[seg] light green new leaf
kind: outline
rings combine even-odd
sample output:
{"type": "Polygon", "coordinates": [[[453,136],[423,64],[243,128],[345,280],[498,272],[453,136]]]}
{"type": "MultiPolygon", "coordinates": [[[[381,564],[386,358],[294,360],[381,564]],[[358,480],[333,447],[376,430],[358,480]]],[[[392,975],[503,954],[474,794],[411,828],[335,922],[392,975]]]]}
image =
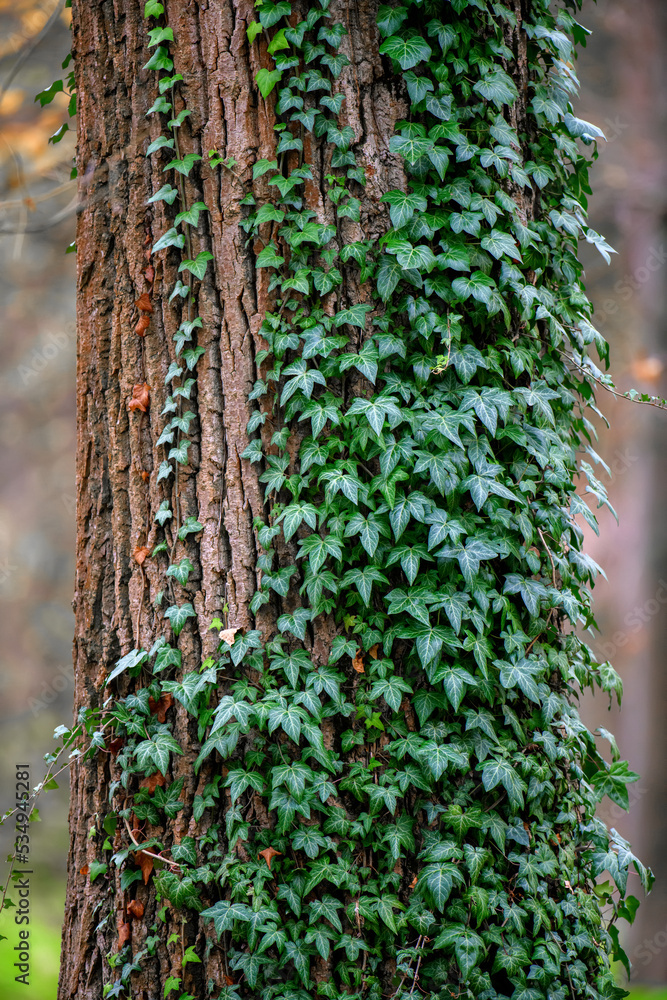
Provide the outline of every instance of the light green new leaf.
{"type": "Polygon", "coordinates": [[[281,71],[276,69],[271,71],[265,68],[261,68],[258,72],[255,77],[258,87],[263,98],[266,99],[274,88],[276,84],[280,80],[282,75],[281,71]]]}

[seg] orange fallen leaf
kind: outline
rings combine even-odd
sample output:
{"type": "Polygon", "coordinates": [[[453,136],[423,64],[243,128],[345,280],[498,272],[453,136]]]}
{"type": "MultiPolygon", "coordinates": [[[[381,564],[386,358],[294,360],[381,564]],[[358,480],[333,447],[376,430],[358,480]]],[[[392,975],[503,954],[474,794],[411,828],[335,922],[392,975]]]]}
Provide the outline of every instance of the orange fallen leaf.
{"type": "Polygon", "coordinates": [[[379,644],[374,644],[368,651],[370,657],[377,660],[378,656],[379,644]]]}
{"type": "Polygon", "coordinates": [[[150,477],[150,473],[148,471],[144,470],[140,470],[140,475],[142,479],[144,482],[148,481],[150,477]]]}
{"type": "Polygon", "coordinates": [[[152,284],[154,280],[155,272],[153,266],[149,264],[145,271],[144,270],[144,275],[147,281],[152,284]]]}
{"type": "Polygon", "coordinates": [[[153,794],[157,786],[164,787],[166,780],[162,773],[158,771],[154,774],[147,777],[142,778],[140,782],[140,788],[147,788],[151,795],[153,794]]]}
{"type": "Polygon", "coordinates": [[[135,303],[135,304],[140,311],[148,313],[153,313],[153,307],[148,293],[144,292],[135,303]]]}
{"type": "Polygon", "coordinates": [[[142,903],[137,900],[131,900],[127,906],[127,910],[129,915],[136,919],[142,918],[144,914],[144,907],[142,903]]]}
{"type": "Polygon", "coordinates": [[[135,327],[135,333],[141,337],[145,336],[146,331],[150,325],[150,319],[148,314],[142,314],[137,323],[135,327]]]}
{"type": "Polygon", "coordinates": [[[118,923],[118,931],[119,935],[118,940],[118,950],[120,951],[129,940],[131,936],[131,926],[129,922],[123,922],[121,917],[118,923]]]}
{"type": "Polygon", "coordinates": [[[129,411],[135,410],[139,410],[146,413],[150,404],[150,386],[146,383],[138,384],[133,387],[133,395],[128,404],[129,411]]]}
{"type": "Polygon", "coordinates": [[[134,856],[136,862],[141,870],[144,884],[147,884],[154,866],[154,859],[142,851],[137,851],[134,856]]]}
{"type": "Polygon", "coordinates": [[[269,847],[258,853],[258,857],[263,857],[267,864],[269,869],[271,869],[272,858],[283,853],[276,850],[272,847],[269,847]]]}
{"type": "Polygon", "coordinates": [[[173,697],[171,693],[165,693],[160,696],[159,701],[156,701],[150,696],[148,702],[151,714],[156,714],[159,723],[164,723],[166,718],[166,713],[173,703],[173,697]]]}
{"type": "Polygon", "coordinates": [[[364,664],[364,660],[362,650],[358,649],[353,659],[352,664],[353,668],[356,672],[361,674],[365,673],[364,664]]]}
{"type": "Polygon", "coordinates": [[[416,886],[418,879],[419,878],[415,875],[413,879],[409,885],[409,888],[412,889],[416,886]]]}
{"type": "Polygon", "coordinates": [[[223,977],[227,986],[231,986],[235,985],[235,981],[228,975],[223,973],[223,977]]]}
{"type": "Polygon", "coordinates": [[[90,869],[88,864],[85,864],[80,870],[80,874],[85,875],[89,874],[90,869]]]}
{"type": "Polygon", "coordinates": [[[133,552],[133,556],[137,563],[141,566],[144,562],[146,558],[150,555],[151,551],[150,547],[140,546],[134,548],[133,552]]]}

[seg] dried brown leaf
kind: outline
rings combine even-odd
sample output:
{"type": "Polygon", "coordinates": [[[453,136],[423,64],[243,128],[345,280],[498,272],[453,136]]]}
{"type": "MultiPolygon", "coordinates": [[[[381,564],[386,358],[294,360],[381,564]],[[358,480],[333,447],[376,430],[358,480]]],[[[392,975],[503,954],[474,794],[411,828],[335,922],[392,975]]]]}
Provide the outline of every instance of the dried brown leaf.
{"type": "Polygon", "coordinates": [[[143,851],[139,851],[134,854],[135,860],[142,872],[143,880],[144,884],[147,884],[154,866],[154,859],[144,852],[143,851]]]}
{"type": "Polygon", "coordinates": [[[271,869],[272,858],[283,853],[276,850],[272,847],[268,847],[262,851],[258,852],[258,857],[263,857],[267,864],[269,869],[271,869]]]}
{"type": "Polygon", "coordinates": [[[141,919],[144,914],[144,907],[142,903],[137,900],[131,900],[127,906],[127,911],[130,916],[135,919],[141,919]]]}
{"type": "Polygon", "coordinates": [[[150,325],[150,318],[148,314],[142,314],[139,319],[135,327],[135,333],[141,337],[145,336],[146,331],[150,325]]]}
{"type": "Polygon", "coordinates": [[[151,548],[143,546],[139,546],[134,548],[133,552],[133,556],[136,561],[140,566],[144,563],[145,559],[149,556],[151,552],[151,548]]]}
{"type": "Polygon", "coordinates": [[[158,723],[165,723],[166,713],[173,703],[174,699],[171,693],[163,693],[157,702],[150,696],[148,702],[151,713],[157,715],[158,723]]]}
{"type": "Polygon", "coordinates": [[[142,412],[147,412],[150,404],[150,386],[146,383],[138,384],[133,387],[133,395],[128,404],[129,411],[138,410],[142,412]]]}
{"type": "Polygon", "coordinates": [[[238,626],[233,628],[229,628],[221,631],[219,634],[221,640],[227,643],[231,646],[234,642],[235,633],[240,630],[238,626]]]}
{"type": "Polygon", "coordinates": [[[356,672],[361,674],[365,673],[364,664],[364,659],[363,654],[361,649],[358,649],[352,661],[353,668],[356,672]]]}
{"type": "Polygon", "coordinates": [[[147,788],[151,795],[153,794],[157,786],[164,787],[166,780],[162,773],[158,771],[155,774],[142,778],[139,784],[141,788],[147,788]]]}
{"type": "Polygon", "coordinates": [[[118,930],[118,950],[119,952],[130,939],[131,935],[131,926],[129,922],[124,922],[120,916],[117,924],[118,930]]]}

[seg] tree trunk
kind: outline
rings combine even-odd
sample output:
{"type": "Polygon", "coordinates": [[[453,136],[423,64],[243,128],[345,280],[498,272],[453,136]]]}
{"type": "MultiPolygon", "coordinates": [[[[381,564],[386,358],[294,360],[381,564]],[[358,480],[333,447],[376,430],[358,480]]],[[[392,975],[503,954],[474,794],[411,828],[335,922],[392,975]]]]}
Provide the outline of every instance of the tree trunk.
{"type": "Polygon", "coordinates": [[[622,801],[630,777],[621,761],[611,773],[573,707],[575,683],[616,689],[613,670],[602,671],[564,623],[586,620],[593,567],[585,560],[573,516],[577,451],[588,431],[575,406],[591,326],[573,251],[584,213],[587,168],[571,137],[594,128],[570,116],[569,44],[544,0],[488,5],[481,0],[388,7],[350,0],[200,4],[126,0],[96,6],[72,0],[82,206],[78,228],[78,538],[75,661],[78,720],[92,742],[73,770],[69,870],[59,997],[251,997],[408,998],[419,990],[539,1000],[526,975],[560,996],[613,996],[610,949],[592,883],[607,866],[623,891],[633,856],[592,820],[599,787],[622,801]],[[544,82],[558,70],[561,89],[544,82]]]}
{"type": "MultiPolygon", "coordinates": [[[[151,256],[151,247],[168,226],[164,203],[146,204],[163,182],[161,164],[144,156],[146,147],[160,133],[157,123],[145,116],[157,96],[154,75],[142,69],[150,54],[141,2],[92,5],[74,0],[72,7],[78,112],[77,164],[82,201],[77,230],[78,399],[76,631],[74,653],[76,678],[75,707],[102,705],[105,681],[115,660],[135,647],[148,649],[167,628],[155,598],[165,587],[164,571],[149,560],[140,567],[132,553],[159,540],[154,515],[169,492],[157,481],[156,441],[162,431],[166,373],[174,356],[172,337],[181,320],[179,298],[169,303],[165,295],[177,278],[177,262],[163,251],[151,256]],[[152,286],[145,276],[149,264],[155,270],[150,328],[143,339],[134,332],[138,314],[134,302],[152,286]],[[150,386],[150,411],[127,411],[135,384],[150,386]]],[[[245,32],[254,15],[253,0],[226,0],[207,8],[167,3],[168,21],[179,41],[174,70],[183,74],[182,93],[192,113],[181,140],[181,154],[214,150],[237,161],[234,172],[203,169],[191,189],[191,202],[203,197],[210,210],[209,223],[198,226],[196,251],[212,250],[215,266],[199,291],[199,312],[204,321],[197,340],[207,351],[197,382],[197,434],[177,488],[182,520],[192,514],[204,527],[201,535],[177,545],[176,558],[187,555],[196,566],[187,592],[198,615],[196,627],[186,627],[180,638],[184,670],[192,670],[217,649],[218,637],[207,628],[227,605],[226,627],[250,627],[249,604],[258,584],[255,518],[266,516],[257,467],[239,457],[248,444],[246,426],[253,408],[247,397],[257,377],[254,355],[265,344],[257,333],[270,303],[265,272],[255,272],[253,247],[244,246],[239,202],[249,188],[255,161],[275,156],[273,103],[262,100],[253,79],[260,65],[245,32]]],[[[133,952],[142,948],[158,911],[150,883],[122,892],[119,873],[89,882],[88,865],[98,856],[106,834],[95,826],[109,810],[109,786],[119,775],[111,753],[72,767],[71,838],[59,997],[100,998],[103,984],[113,980],[105,955],[116,950],[120,926],[128,924],[127,904],[131,895],[145,907],[142,920],[131,921],[133,952]]],[[[378,201],[385,190],[404,184],[401,162],[388,153],[388,139],[407,106],[377,51],[376,4],[337,1],[331,12],[350,29],[342,47],[352,62],[338,83],[346,98],[344,124],[352,124],[368,181],[360,225],[349,222],[345,239],[374,238],[387,229],[386,208],[378,201]]],[[[191,804],[212,776],[210,763],[196,777],[192,765],[201,748],[184,708],[176,702],[169,712],[184,753],[174,765],[172,780],[185,779],[182,797],[188,805],[171,826],[174,839],[205,832],[209,817],[195,824],[191,804]]],[[[167,915],[166,936],[176,929],[180,938],[145,965],[135,997],[161,998],[167,977],[180,974],[181,920],[167,915]]],[[[215,952],[206,965],[189,965],[186,985],[198,997],[209,979],[222,987],[228,970],[215,952]]],[[[318,168],[307,197],[322,222],[332,211],[324,203],[325,160],[310,149],[305,157],[318,168]]],[[[331,624],[320,632],[313,655],[326,661],[333,632],[331,624]]],[[[203,943],[203,929],[194,921],[185,926],[185,945],[203,943]]],[[[270,629],[281,609],[269,607],[257,614],[258,627],[270,629]]],[[[344,297],[359,301],[353,279],[344,297]]],[[[129,843],[121,829],[113,846],[129,843]]]]}

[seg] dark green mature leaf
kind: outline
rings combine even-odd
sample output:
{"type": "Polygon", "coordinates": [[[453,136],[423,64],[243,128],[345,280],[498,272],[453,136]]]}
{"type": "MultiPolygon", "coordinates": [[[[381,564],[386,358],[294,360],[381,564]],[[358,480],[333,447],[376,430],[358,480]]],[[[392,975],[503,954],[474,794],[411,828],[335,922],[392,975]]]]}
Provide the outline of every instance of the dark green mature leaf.
{"type": "Polygon", "coordinates": [[[387,5],[380,5],[378,10],[377,21],[380,32],[383,36],[391,35],[399,28],[406,18],[407,14],[407,6],[401,6],[392,7],[387,5]]]}
{"type": "Polygon", "coordinates": [[[387,55],[398,62],[403,70],[408,70],[431,57],[432,51],[425,39],[414,33],[401,36],[393,35],[385,40],[381,45],[379,50],[381,54],[387,55]]]}
{"type": "Polygon", "coordinates": [[[212,906],[204,910],[200,914],[203,919],[212,919],[219,940],[225,931],[230,930],[233,926],[235,921],[248,922],[252,916],[252,910],[244,904],[240,903],[232,903],[226,900],[220,900],[212,906]]]}
{"type": "Polygon", "coordinates": [[[496,104],[499,108],[506,104],[511,105],[518,99],[518,93],[513,80],[503,70],[498,68],[490,73],[485,74],[483,78],[473,85],[473,89],[482,97],[496,104]]]}
{"type": "Polygon", "coordinates": [[[149,769],[151,764],[155,765],[162,774],[166,775],[171,753],[183,754],[183,750],[175,739],[167,733],[158,733],[152,739],[141,742],[137,747],[135,752],[137,763],[142,770],[149,769]]]}
{"type": "Polygon", "coordinates": [[[500,759],[493,759],[481,765],[483,786],[488,791],[494,789],[498,784],[502,784],[508,794],[510,801],[514,806],[519,807],[523,805],[523,795],[526,786],[509,761],[500,759]]]}

